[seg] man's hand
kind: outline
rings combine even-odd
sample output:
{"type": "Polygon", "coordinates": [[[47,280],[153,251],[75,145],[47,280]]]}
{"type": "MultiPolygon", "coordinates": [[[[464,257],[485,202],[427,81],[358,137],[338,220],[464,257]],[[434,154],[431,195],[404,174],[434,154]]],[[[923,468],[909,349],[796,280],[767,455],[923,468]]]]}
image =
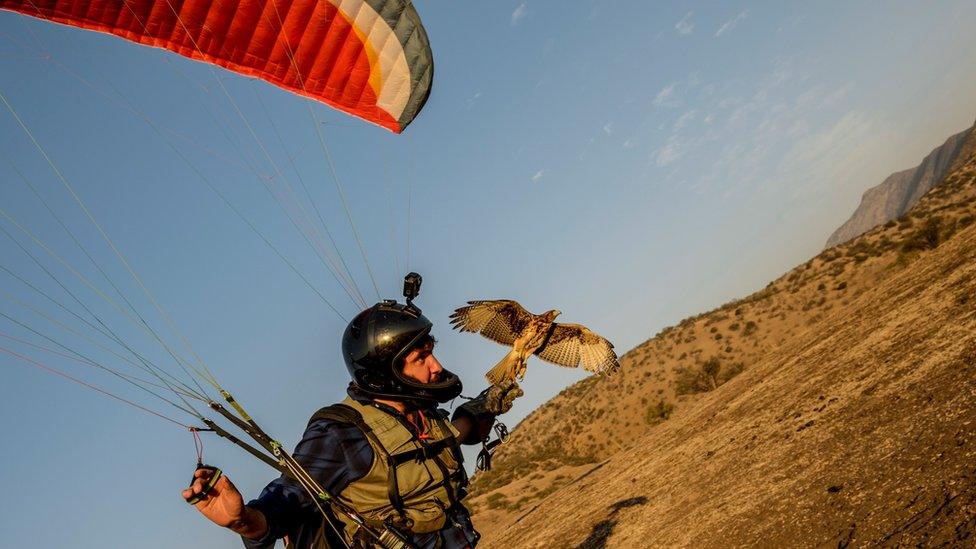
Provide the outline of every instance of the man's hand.
{"type": "MultiPolygon", "coordinates": [[[[243,497],[226,475],[223,475],[203,498],[194,505],[204,516],[219,526],[226,527],[247,538],[258,539],[267,534],[268,526],[263,513],[245,506],[243,501],[243,497]]],[[[214,470],[207,468],[199,468],[194,472],[192,485],[181,493],[185,501],[195,496],[202,493],[214,474],[214,470]]]]}
{"type": "Polygon", "coordinates": [[[514,380],[502,382],[492,386],[482,393],[485,397],[485,409],[495,415],[500,415],[506,413],[511,410],[514,400],[525,393],[514,380]]]}
{"type": "Polygon", "coordinates": [[[512,407],[514,399],[525,394],[515,381],[504,381],[485,390],[477,396],[455,409],[452,419],[455,426],[461,434],[460,440],[464,444],[477,444],[484,440],[488,437],[496,416],[508,412],[512,407]]]}

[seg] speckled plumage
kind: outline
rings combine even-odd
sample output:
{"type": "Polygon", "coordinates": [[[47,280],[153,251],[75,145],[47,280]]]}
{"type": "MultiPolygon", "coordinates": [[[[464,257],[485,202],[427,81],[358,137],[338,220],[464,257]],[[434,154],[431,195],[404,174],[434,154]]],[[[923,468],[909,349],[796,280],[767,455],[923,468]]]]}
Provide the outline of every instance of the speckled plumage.
{"type": "Polygon", "coordinates": [[[513,348],[506,356],[485,375],[488,381],[493,384],[521,379],[525,376],[527,357],[534,354],[545,361],[567,367],[580,367],[596,373],[611,373],[620,367],[611,342],[579,324],[561,324],[553,322],[561,311],[551,310],[539,315],[533,315],[514,300],[478,300],[456,310],[450,317],[452,327],[462,332],[479,333],[487,338],[513,348]]]}

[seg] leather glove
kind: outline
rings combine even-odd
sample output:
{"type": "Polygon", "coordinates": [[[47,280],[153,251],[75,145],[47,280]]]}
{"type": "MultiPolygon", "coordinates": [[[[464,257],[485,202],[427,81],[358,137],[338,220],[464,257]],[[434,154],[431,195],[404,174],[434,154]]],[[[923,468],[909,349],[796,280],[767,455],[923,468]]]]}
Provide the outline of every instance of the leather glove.
{"type": "Polygon", "coordinates": [[[512,407],[514,400],[518,397],[524,395],[523,391],[515,381],[505,381],[499,384],[491,386],[480,393],[476,397],[461,405],[458,409],[464,409],[476,417],[488,414],[495,416],[508,412],[512,407]]]}
{"type": "MultiPolygon", "coordinates": [[[[496,416],[508,412],[512,407],[514,400],[525,393],[515,381],[508,381],[497,385],[493,385],[483,391],[479,395],[459,406],[454,412],[452,417],[456,419],[463,416],[467,417],[478,425],[478,431],[483,438],[487,435],[496,416]]],[[[478,442],[479,439],[463,441],[467,443],[478,442]]]]}
{"type": "Polygon", "coordinates": [[[514,400],[519,397],[524,395],[524,392],[516,382],[514,380],[495,385],[493,385],[481,393],[485,395],[485,408],[496,415],[500,415],[506,413],[511,410],[514,400]]]}

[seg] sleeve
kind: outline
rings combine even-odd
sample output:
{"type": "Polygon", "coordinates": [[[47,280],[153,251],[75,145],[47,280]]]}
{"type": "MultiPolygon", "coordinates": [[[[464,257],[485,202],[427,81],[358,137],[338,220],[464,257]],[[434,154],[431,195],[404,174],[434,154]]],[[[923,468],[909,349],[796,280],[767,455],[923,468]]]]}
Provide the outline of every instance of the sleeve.
{"type": "MultiPolygon", "coordinates": [[[[323,419],[311,422],[293,453],[293,457],[331,494],[338,494],[352,482],[365,475],[372,464],[373,452],[361,431],[354,426],[323,419]]],[[[256,540],[243,538],[244,546],[249,549],[272,549],[276,540],[288,535],[293,539],[298,538],[302,527],[307,524],[319,524],[320,519],[318,511],[312,498],[302,486],[291,478],[282,475],[267,485],[257,499],[251,501],[247,505],[263,513],[268,523],[269,531],[263,538],[256,540]]]]}
{"type": "Polygon", "coordinates": [[[495,414],[485,409],[475,398],[456,408],[452,416],[451,421],[460,434],[459,443],[465,445],[472,445],[479,444],[488,437],[496,418],[495,414]]]}

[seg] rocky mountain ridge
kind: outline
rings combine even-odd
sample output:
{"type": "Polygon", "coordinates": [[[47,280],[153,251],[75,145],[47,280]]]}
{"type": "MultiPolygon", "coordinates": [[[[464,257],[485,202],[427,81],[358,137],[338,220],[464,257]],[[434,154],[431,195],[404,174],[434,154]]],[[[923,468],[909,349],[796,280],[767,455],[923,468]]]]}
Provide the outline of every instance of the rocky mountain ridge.
{"type": "Polygon", "coordinates": [[[862,196],[861,202],[851,217],[828,238],[825,249],[848,241],[907,212],[923,195],[944,178],[946,174],[958,167],[960,161],[972,153],[973,142],[972,135],[976,130],[974,126],[950,137],[940,146],[929,153],[918,166],[894,173],[888,177],[880,184],[867,190],[862,196]]]}

